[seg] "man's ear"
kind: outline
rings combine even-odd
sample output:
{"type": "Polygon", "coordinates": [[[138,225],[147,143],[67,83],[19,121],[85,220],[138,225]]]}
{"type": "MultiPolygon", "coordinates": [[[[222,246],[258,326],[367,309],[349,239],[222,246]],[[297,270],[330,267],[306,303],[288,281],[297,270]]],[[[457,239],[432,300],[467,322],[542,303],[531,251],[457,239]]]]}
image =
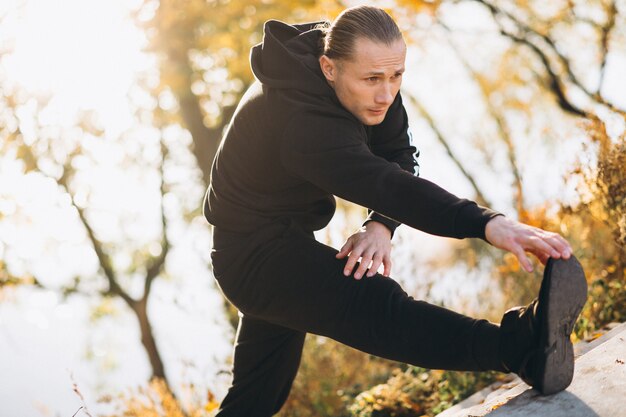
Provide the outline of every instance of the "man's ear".
{"type": "Polygon", "coordinates": [[[337,63],[325,55],[321,55],[319,59],[320,66],[321,70],[328,82],[332,84],[335,80],[336,75],[337,71],[337,63]]]}

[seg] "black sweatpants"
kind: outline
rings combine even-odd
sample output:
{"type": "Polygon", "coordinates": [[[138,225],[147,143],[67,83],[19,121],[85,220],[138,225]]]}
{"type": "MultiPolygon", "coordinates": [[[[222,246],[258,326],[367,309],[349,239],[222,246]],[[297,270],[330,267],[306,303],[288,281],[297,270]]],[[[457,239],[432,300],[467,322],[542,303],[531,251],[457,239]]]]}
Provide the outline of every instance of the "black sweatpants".
{"type": "Polygon", "coordinates": [[[286,400],[299,366],[304,339],[307,332],[325,336],[365,352],[386,358],[432,369],[465,370],[502,370],[498,356],[499,326],[484,320],[477,320],[408,296],[396,281],[380,274],[358,280],[342,274],[346,259],[335,259],[337,250],[315,240],[313,233],[304,231],[293,221],[273,222],[249,235],[237,235],[214,228],[212,258],[214,275],[223,293],[240,311],[234,354],[233,381],[217,415],[221,417],[236,416],[270,416],[278,412],[286,400]]]}

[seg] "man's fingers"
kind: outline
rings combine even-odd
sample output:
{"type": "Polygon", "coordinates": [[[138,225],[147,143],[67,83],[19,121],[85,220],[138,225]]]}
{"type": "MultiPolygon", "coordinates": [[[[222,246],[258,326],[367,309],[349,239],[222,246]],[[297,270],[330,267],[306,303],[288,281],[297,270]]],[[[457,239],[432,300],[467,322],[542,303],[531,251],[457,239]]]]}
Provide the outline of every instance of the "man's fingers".
{"type": "Polygon", "coordinates": [[[535,256],[536,256],[543,265],[547,265],[546,264],[548,260],[551,256],[542,251],[529,251],[535,256]]]}
{"type": "Polygon", "coordinates": [[[385,256],[383,260],[384,268],[383,275],[389,277],[391,272],[392,264],[392,263],[391,259],[387,256],[385,256]]]}
{"type": "Polygon", "coordinates": [[[350,252],[352,248],[352,240],[350,239],[349,238],[336,255],[336,258],[340,259],[348,255],[350,252]]]}
{"type": "Polygon", "coordinates": [[[376,254],[373,259],[372,265],[371,266],[367,274],[368,277],[371,277],[376,274],[380,266],[383,261],[383,257],[381,255],[377,254],[376,254]]]}
{"type": "Polygon", "coordinates": [[[363,257],[363,247],[355,245],[351,247],[351,251],[345,266],[344,269],[344,275],[349,276],[352,272],[357,262],[362,255],[363,257]]]}
{"type": "Polygon", "coordinates": [[[384,264],[385,273],[388,277],[391,269],[391,262],[389,258],[390,244],[388,240],[380,243],[379,236],[372,233],[366,235],[361,232],[350,237],[336,254],[336,258],[340,259],[347,257],[346,263],[343,270],[345,276],[353,275],[355,279],[360,279],[365,275],[370,277],[376,274],[381,264],[384,264]],[[360,258],[360,262],[358,268],[355,267],[360,258]]]}
{"type": "Polygon", "coordinates": [[[344,275],[349,276],[352,272],[360,256],[355,250],[353,250],[348,258],[348,259],[344,268],[344,275]]]}
{"type": "Polygon", "coordinates": [[[527,241],[527,246],[525,250],[535,255],[544,265],[550,257],[557,259],[561,258],[568,259],[572,252],[572,250],[568,242],[558,234],[549,232],[541,231],[542,233],[537,236],[530,237],[527,241]]]}
{"type": "Polygon", "coordinates": [[[534,237],[529,240],[528,247],[525,249],[534,254],[541,259],[542,256],[546,256],[555,258],[559,258],[562,253],[546,241],[538,237],[534,237]]]}
{"type": "Polygon", "coordinates": [[[513,250],[512,251],[519,261],[524,270],[525,270],[529,273],[533,271],[532,263],[531,263],[529,259],[526,255],[524,249],[520,246],[519,246],[513,250]]]}
{"type": "Polygon", "coordinates": [[[541,263],[545,266],[547,262],[550,257],[544,254],[542,254],[542,255],[538,257],[541,263]]]}
{"type": "Polygon", "coordinates": [[[372,260],[371,254],[367,254],[367,253],[362,255],[359,267],[358,267],[356,273],[355,271],[354,277],[357,279],[361,279],[362,277],[365,273],[372,260]]]}
{"type": "Polygon", "coordinates": [[[501,249],[508,250],[516,256],[524,270],[532,273],[533,266],[525,252],[532,253],[545,265],[550,257],[568,259],[572,253],[572,249],[569,243],[560,234],[543,230],[539,228],[521,223],[508,220],[502,216],[497,216],[488,222],[485,228],[485,234],[486,240],[494,246],[501,249]]]}
{"type": "Polygon", "coordinates": [[[568,259],[572,253],[572,249],[568,242],[560,235],[555,233],[551,233],[549,238],[547,239],[551,246],[559,253],[562,258],[568,259]]]}

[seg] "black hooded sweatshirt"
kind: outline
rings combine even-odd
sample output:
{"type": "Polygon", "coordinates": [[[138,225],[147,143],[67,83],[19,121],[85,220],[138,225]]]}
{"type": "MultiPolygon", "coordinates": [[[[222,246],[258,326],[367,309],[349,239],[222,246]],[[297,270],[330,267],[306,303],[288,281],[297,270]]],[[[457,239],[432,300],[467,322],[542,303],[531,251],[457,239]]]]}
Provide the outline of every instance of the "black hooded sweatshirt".
{"type": "Polygon", "coordinates": [[[321,32],[316,23],[292,25],[272,20],[265,23],[263,42],[251,49],[251,64],[256,80],[242,98],[226,131],[213,162],[209,187],[204,200],[204,215],[211,224],[222,230],[238,233],[250,233],[271,222],[288,220],[295,221],[305,230],[316,231],[326,226],[334,214],[337,196],[367,208],[369,214],[364,223],[373,220],[383,223],[393,232],[400,222],[431,234],[457,238],[474,237],[485,238],[484,231],[487,222],[499,213],[479,206],[473,201],[458,198],[431,182],[416,175],[415,147],[410,144],[407,116],[398,92],[382,123],[375,126],[366,126],[341,105],[333,89],[323,76],[318,61],[321,32]]]}

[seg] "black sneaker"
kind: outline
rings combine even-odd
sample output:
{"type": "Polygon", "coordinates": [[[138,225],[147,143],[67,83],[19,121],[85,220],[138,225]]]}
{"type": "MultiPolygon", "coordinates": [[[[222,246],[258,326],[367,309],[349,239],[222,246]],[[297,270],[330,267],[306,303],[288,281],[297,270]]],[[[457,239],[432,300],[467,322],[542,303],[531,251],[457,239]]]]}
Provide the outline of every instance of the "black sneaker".
{"type": "Polygon", "coordinates": [[[517,373],[525,382],[545,395],[556,393],[568,387],[573,377],[574,367],[573,345],[570,340],[570,335],[586,300],[587,292],[587,285],[583,270],[576,257],[572,256],[568,259],[549,259],[546,265],[538,298],[534,299],[528,306],[512,308],[504,314],[501,324],[500,354],[503,366],[507,371],[517,373]]]}

